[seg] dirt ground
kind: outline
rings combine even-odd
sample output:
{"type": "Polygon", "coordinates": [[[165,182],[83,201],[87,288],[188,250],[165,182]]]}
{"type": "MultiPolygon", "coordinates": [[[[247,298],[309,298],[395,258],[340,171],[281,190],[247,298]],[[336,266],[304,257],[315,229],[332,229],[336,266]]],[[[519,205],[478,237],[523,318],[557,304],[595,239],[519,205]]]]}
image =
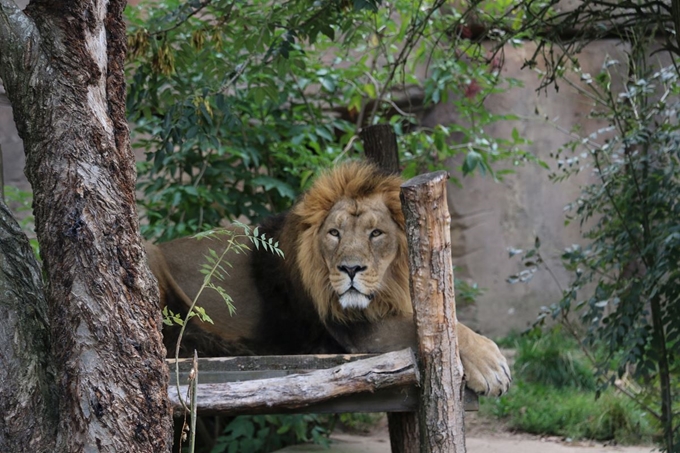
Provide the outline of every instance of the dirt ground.
{"type": "MultiPolygon", "coordinates": [[[[609,445],[593,442],[571,442],[558,437],[542,437],[519,433],[508,432],[501,424],[490,425],[487,420],[480,420],[476,413],[466,413],[466,441],[467,453],[647,453],[654,450],[652,446],[624,446],[609,445]]],[[[339,432],[332,435],[333,442],[329,450],[321,446],[307,445],[288,447],[278,452],[283,453],[391,453],[386,421],[382,420],[370,433],[360,434],[339,432]]]]}

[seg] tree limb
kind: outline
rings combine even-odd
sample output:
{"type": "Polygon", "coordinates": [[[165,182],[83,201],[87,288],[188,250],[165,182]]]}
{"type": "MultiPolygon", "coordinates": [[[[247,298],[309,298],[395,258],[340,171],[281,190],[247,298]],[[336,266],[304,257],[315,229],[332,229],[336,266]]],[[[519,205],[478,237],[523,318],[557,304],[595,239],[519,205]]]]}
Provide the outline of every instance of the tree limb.
{"type": "Polygon", "coordinates": [[[26,54],[34,49],[38,49],[37,43],[38,37],[37,29],[34,23],[16,4],[13,0],[0,0],[0,76],[6,84],[14,84],[18,76],[26,73],[32,59],[26,54]]]}

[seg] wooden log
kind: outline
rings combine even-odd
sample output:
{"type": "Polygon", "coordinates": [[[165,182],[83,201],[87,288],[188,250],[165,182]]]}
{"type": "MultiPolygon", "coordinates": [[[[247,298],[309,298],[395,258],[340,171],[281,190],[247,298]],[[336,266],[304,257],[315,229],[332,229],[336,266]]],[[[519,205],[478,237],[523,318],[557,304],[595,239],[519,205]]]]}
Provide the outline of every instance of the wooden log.
{"type": "MultiPolygon", "coordinates": [[[[377,356],[378,354],[321,354],[315,355],[271,356],[254,356],[198,358],[198,367],[201,375],[200,380],[201,384],[232,382],[280,377],[334,367],[349,362],[377,356]]],[[[354,393],[309,405],[302,408],[293,408],[282,410],[282,413],[334,413],[357,412],[388,412],[388,417],[404,414],[414,417],[418,407],[419,391],[415,384],[406,386],[395,386],[371,392],[354,393]]],[[[192,366],[192,359],[183,358],[179,360],[180,383],[187,383],[192,366]]],[[[465,411],[478,411],[478,396],[470,390],[466,388],[465,399],[465,411]]],[[[405,429],[415,426],[415,435],[405,434],[413,437],[418,445],[417,423],[416,418],[407,421],[405,429]]],[[[174,373],[175,359],[166,359],[172,376],[171,382],[175,382],[174,373]]],[[[247,413],[234,413],[231,415],[244,415],[247,413]]]]}
{"type": "Polygon", "coordinates": [[[414,308],[418,337],[418,353],[421,369],[421,396],[418,414],[418,423],[420,431],[420,452],[465,453],[463,390],[463,370],[459,355],[456,333],[456,318],[450,235],[450,217],[447,205],[446,190],[447,172],[441,171],[416,177],[403,184],[401,189],[402,207],[405,215],[407,236],[409,245],[409,264],[411,280],[411,297],[414,308]]]}
{"type": "MultiPolygon", "coordinates": [[[[268,379],[214,384],[197,384],[197,410],[200,415],[218,414],[223,415],[270,413],[275,413],[303,407],[350,393],[371,392],[390,387],[414,385],[418,383],[419,375],[414,352],[410,348],[344,364],[332,368],[313,371],[308,373],[268,379]]],[[[172,406],[176,410],[182,410],[178,397],[176,386],[170,386],[169,393],[172,406]]],[[[187,390],[187,386],[181,386],[180,391],[184,395],[187,390]]]]}
{"type": "Polygon", "coordinates": [[[387,173],[396,174],[400,174],[397,139],[392,126],[388,124],[370,125],[361,131],[360,136],[364,145],[364,152],[368,161],[372,162],[387,173]]]}
{"type": "Polygon", "coordinates": [[[420,453],[420,431],[418,426],[417,407],[411,412],[394,412],[388,413],[388,424],[390,443],[392,453],[420,453]]]}

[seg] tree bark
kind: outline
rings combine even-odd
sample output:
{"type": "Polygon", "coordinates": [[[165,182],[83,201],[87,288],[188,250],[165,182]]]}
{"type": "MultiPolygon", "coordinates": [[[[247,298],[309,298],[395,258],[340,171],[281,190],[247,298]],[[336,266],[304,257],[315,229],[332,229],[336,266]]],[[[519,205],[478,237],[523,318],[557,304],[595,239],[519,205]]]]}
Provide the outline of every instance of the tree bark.
{"type": "Polygon", "coordinates": [[[4,201],[4,177],[3,160],[3,156],[2,149],[0,146],[0,201],[4,201]]]}
{"type": "MultiPolygon", "coordinates": [[[[332,368],[312,371],[308,373],[265,379],[209,384],[198,384],[197,399],[197,410],[200,415],[224,415],[270,413],[303,407],[351,393],[372,392],[394,386],[414,385],[418,383],[419,375],[415,357],[412,350],[408,349],[384,354],[343,364],[332,368]]],[[[169,390],[171,401],[176,411],[182,409],[176,386],[171,386],[169,390]]],[[[182,395],[187,395],[187,386],[179,388],[182,395]]]]}
{"type": "Polygon", "coordinates": [[[459,354],[456,333],[456,319],[450,236],[450,219],[446,196],[447,173],[442,171],[416,177],[403,184],[401,194],[409,248],[409,266],[411,277],[411,298],[413,303],[418,336],[419,357],[421,369],[421,397],[418,416],[420,433],[420,452],[465,453],[464,416],[464,391],[463,370],[459,354]]]}
{"type": "Polygon", "coordinates": [[[147,265],[139,233],[135,201],[135,172],[125,114],[125,87],[123,69],[125,53],[125,27],[122,16],[124,0],[34,0],[22,13],[11,0],[0,0],[0,70],[27,156],[27,175],[33,189],[36,229],[48,285],[47,296],[53,356],[55,362],[59,420],[56,451],[162,452],[171,449],[171,421],[167,390],[168,379],[160,331],[161,323],[157,287],[147,265]]]}
{"type": "Polygon", "coordinates": [[[53,364],[49,351],[50,338],[47,317],[47,304],[43,291],[40,269],[27,239],[4,202],[0,198],[0,346],[0,435],[0,452],[35,452],[54,451],[58,419],[53,364]]]}

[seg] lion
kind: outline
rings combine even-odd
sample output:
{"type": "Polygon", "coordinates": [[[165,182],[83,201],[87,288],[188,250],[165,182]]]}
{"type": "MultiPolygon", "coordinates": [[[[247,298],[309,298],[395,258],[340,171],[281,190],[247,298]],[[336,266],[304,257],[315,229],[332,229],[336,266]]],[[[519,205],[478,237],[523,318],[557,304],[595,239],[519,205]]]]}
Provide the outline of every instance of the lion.
{"type": "MultiPolygon", "coordinates": [[[[407,245],[404,220],[399,195],[402,178],[392,175],[387,175],[369,163],[348,162],[320,175],[289,212],[268,218],[259,227],[259,232],[277,241],[286,258],[253,246],[245,253],[228,253],[226,257],[228,277],[218,283],[232,297],[236,312],[232,317],[222,297],[215,291],[205,290],[197,302],[213,320],[214,324],[192,320],[192,334],[185,341],[196,339],[200,353],[211,355],[265,355],[331,353],[381,353],[416,346],[416,335],[409,290],[407,245]]],[[[186,313],[205,279],[200,269],[210,248],[219,254],[226,248],[226,240],[183,238],[147,248],[150,266],[158,281],[162,305],[186,313]]],[[[500,395],[507,391],[512,379],[507,362],[493,341],[458,323],[457,332],[460,353],[467,386],[481,395],[500,395]]]]}

